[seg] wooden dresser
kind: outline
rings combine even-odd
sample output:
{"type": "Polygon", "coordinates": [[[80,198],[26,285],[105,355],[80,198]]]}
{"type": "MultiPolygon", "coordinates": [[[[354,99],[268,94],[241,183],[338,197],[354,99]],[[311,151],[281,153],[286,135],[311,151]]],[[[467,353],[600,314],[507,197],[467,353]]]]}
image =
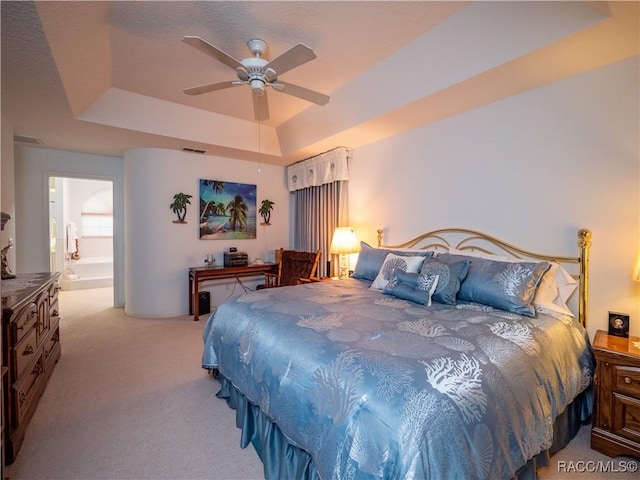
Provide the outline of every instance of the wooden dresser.
{"type": "Polygon", "coordinates": [[[595,381],[596,385],[596,400],[594,418],[591,436],[591,445],[593,449],[612,457],[619,455],[628,455],[640,457],[640,337],[623,338],[609,335],[603,331],[597,331],[593,344],[597,365],[595,381]]]}
{"type": "Polygon", "coordinates": [[[2,280],[2,367],[7,369],[3,378],[4,426],[3,444],[6,464],[12,464],[24,439],[25,431],[56,363],[61,355],[59,328],[58,283],[59,273],[18,274],[15,279],[2,280]]]}

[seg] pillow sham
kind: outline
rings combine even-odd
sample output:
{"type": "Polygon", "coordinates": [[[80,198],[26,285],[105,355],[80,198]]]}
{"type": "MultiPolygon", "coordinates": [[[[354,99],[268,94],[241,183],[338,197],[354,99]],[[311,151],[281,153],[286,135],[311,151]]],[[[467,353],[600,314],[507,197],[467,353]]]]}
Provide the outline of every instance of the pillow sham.
{"type": "MultiPolygon", "coordinates": [[[[551,262],[551,267],[543,277],[533,301],[534,306],[571,316],[575,316],[566,303],[577,288],[578,283],[558,262],[551,262]]],[[[473,251],[461,250],[450,248],[449,253],[509,262],[531,262],[531,260],[527,260],[473,251]]]]}
{"type": "Polygon", "coordinates": [[[425,257],[421,256],[404,256],[393,253],[388,253],[377,275],[370,288],[373,289],[382,290],[392,278],[395,271],[402,271],[412,273],[417,273],[422,265],[425,257]]]}
{"type": "Polygon", "coordinates": [[[361,248],[355,268],[351,278],[373,281],[375,280],[388,254],[393,253],[402,256],[414,256],[429,257],[433,255],[432,251],[412,250],[396,250],[372,247],[365,242],[361,241],[361,248]]]}
{"type": "MultiPolygon", "coordinates": [[[[467,276],[462,283],[458,295],[459,299],[491,306],[496,308],[530,317],[535,317],[535,309],[532,303],[538,287],[543,275],[549,270],[550,266],[549,262],[503,262],[477,257],[467,256],[469,267],[467,276]]],[[[445,253],[438,255],[438,259],[450,262],[454,259],[459,261],[464,259],[462,255],[455,255],[445,253]]]]}
{"type": "Polygon", "coordinates": [[[574,315],[567,305],[568,300],[577,288],[578,282],[559,264],[555,262],[551,262],[551,267],[544,276],[533,301],[534,306],[573,317],[574,315]]]}
{"type": "Polygon", "coordinates": [[[457,295],[460,289],[461,283],[467,276],[469,263],[467,260],[455,261],[448,264],[440,261],[436,258],[426,258],[419,273],[429,275],[438,275],[439,277],[436,290],[433,295],[433,300],[440,303],[451,305],[455,305],[457,295]]]}
{"type": "Polygon", "coordinates": [[[430,275],[414,273],[408,273],[400,271],[396,271],[391,279],[383,289],[383,293],[389,295],[416,303],[431,306],[432,304],[432,296],[438,284],[439,279],[438,275],[430,275]]]}

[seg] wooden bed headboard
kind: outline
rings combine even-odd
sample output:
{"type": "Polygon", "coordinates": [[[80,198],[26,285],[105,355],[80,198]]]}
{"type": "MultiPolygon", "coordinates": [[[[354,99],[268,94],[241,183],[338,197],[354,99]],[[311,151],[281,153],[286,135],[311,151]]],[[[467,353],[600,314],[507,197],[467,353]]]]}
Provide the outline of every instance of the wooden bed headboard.
{"type": "Polygon", "coordinates": [[[514,258],[551,261],[559,263],[565,266],[569,265],[577,266],[577,272],[573,275],[578,281],[578,318],[581,324],[586,327],[588,295],[589,267],[589,252],[592,234],[590,230],[584,228],[577,231],[578,243],[578,256],[549,255],[533,252],[517,247],[492,236],[477,231],[460,228],[446,228],[425,233],[404,243],[396,245],[383,245],[383,229],[377,230],[379,248],[411,248],[429,250],[441,250],[446,251],[450,249],[477,251],[490,254],[506,255],[514,258]]]}

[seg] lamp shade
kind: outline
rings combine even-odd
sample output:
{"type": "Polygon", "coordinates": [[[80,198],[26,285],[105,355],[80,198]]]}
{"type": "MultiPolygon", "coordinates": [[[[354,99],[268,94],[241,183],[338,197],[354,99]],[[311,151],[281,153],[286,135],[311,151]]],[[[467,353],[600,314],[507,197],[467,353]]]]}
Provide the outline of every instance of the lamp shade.
{"type": "Polygon", "coordinates": [[[640,282],[640,252],[639,252],[635,262],[634,268],[632,274],[632,280],[640,282]]]}
{"type": "Polygon", "coordinates": [[[330,248],[330,254],[350,254],[360,252],[360,244],[352,227],[337,227],[334,232],[330,248]]]}

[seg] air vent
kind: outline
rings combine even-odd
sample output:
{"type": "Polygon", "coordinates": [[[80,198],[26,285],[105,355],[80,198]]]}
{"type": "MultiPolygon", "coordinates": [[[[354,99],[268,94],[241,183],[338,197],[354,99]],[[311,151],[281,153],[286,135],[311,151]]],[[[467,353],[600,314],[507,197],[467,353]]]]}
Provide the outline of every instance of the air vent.
{"type": "Polygon", "coordinates": [[[40,138],[21,135],[14,135],[13,139],[16,142],[32,144],[40,145],[44,144],[40,138]]]}
{"type": "Polygon", "coordinates": [[[195,148],[187,147],[182,147],[181,151],[192,153],[205,154],[206,152],[206,150],[199,149],[195,148]]]}

